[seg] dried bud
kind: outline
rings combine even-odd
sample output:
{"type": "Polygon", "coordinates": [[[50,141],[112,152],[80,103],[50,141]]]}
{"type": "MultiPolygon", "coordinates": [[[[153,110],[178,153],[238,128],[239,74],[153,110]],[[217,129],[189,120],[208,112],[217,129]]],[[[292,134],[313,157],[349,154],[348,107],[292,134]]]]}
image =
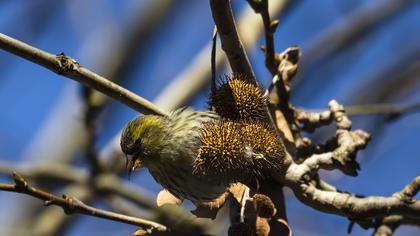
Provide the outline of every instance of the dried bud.
{"type": "Polygon", "coordinates": [[[258,216],[265,218],[269,218],[273,217],[276,213],[276,209],[274,204],[271,199],[267,196],[263,194],[256,194],[253,196],[253,200],[258,216]]]}
{"type": "Polygon", "coordinates": [[[136,230],[133,234],[133,236],[144,236],[151,235],[147,230],[141,229],[136,230]]]}
{"type": "Polygon", "coordinates": [[[227,77],[220,84],[212,94],[210,104],[220,116],[226,119],[238,121],[239,120],[252,120],[267,121],[268,117],[266,109],[267,97],[265,96],[262,88],[255,84],[255,82],[244,79],[241,75],[235,75],[231,78],[227,77]]]}
{"type": "Polygon", "coordinates": [[[270,228],[269,219],[260,217],[257,217],[256,219],[256,223],[255,228],[256,234],[254,235],[259,236],[268,236],[270,232],[270,228]]]}

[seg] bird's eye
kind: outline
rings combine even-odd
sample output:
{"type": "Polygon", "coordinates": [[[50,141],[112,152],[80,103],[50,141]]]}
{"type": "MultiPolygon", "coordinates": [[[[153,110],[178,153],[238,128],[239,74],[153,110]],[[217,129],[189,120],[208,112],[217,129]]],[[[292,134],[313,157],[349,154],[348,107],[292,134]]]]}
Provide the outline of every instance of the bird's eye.
{"type": "Polygon", "coordinates": [[[124,152],[129,155],[134,155],[138,153],[139,151],[140,153],[141,143],[141,138],[137,139],[131,146],[130,144],[129,148],[124,152]]]}
{"type": "Polygon", "coordinates": [[[136,147],[137,146],[140,145],[142,140],[140,139],[142,138],[138,138],[135,142],[136,147]]]}
{"type": "Polygon", "coordinates": [[[126,155],[130,155],[130,156],[134,154],[135,150],[132,148],[126,148],[124,151],[124,152],[126,155]]]}

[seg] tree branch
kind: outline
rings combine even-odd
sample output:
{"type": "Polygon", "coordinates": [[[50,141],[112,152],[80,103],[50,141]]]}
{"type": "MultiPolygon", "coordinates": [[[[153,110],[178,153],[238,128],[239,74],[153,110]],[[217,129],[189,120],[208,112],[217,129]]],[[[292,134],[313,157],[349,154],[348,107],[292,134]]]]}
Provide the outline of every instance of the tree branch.
{"type": "Polygon", "coordinates": [[[274,35],[274,33],[278,25],[278,20],[271,21],[270,15],[268,10],[269,6],[268,0],[247,0],[250,5],[256,13],[260,14],[263,21],[265,37],[265,46],[264,50],[265,54],[265,65],[270,72],[274,77],[278,72],[278,64],[275,58],[274,35]]]}
{"type": "MultiPolygon", "coordinates": [[[[320,115],[321,121],[328,120],[326,121],[335,120],[337,129],[335,138],[338,146],[333,151],[320,154],[315,154],[306,159],[302,164],[306,166],[312,173],[316,173],[321,168],[328,170],[336,169],[336,167],[348,175],[357,176],[357,172],[360,168],[355,159],[358,150],[363,149],[367,144],[370,138],[369,134],[361,130],[350,131],[351,127],[351,122],[346,115],[343,107],[333,100],[329,103],[330,107],[330,112],[328,112],[330,118],[325,119],[324,115],[320,115]]],[[[327,114],[326,112],[320,114],[327,114]]]]}
{"type": "MultiPolygon", "coordinates": [[[[208,58],[211,53],[211,43],[209,43],[200,50],[192,60],[192,63],[173,79],[161,92],[154,101],[154,104],[165,110],[173,110],[187,103],[191,98],[195,97],[195,93],[201,89],[205,88],[211,77],[211,70],[208,65],[208,58]]],[[[242,36],[241,39],[246,49],[252,48],[258,40],[263,28],[258,18],[256,18],[254,12],[248,8],[244,8],[242,12],[239,15],[237,22],[238,34],[242,36]]],[[[284,15],[289,11],[296,1],[280,0],[271,2],[269,11],[271,15],[279,15],[280,17],[284,15]]],[[[216,47],[216,59],[215,57],[216,66],[221,72],[221,68],[225,67],[226,61],[226,57],[222,56],[222,49],[216,47]]]]}
{"type": "Polygon", "coordinates": [[[217,27],[220,36],[222,47],[225,52],[228,59],[233,72],[239,74],[247,75],[246,77],[255,81],[255,75],[253,71],[242,43],[239,38],[236,27],[232,11],[231,6],[230,0],[210,0],[210,4],[212,12],[213,18],[217,27]]]}
{"type": "MultiPolygon", "coordinates": [[[[355,160],[358,151],[364,147],[369,139],[369,135],[362,130],[351,131],[351,122],[348,118],[343,107],[333,100],[329,104],[330,108],[328,112],[315,116],[320,119],[302,119],[306,121],[320,122],[324,125],[329,123],[335,121],[337,130],[335,138],[337,147],[332,151],[312,155],[299,164],[294,163],[289,166],[282,183],[292,188],[297,198],[306,204],[321,211],[345,216],[356,221],[387,216],[391,214],[412,217],[418,217],[420,214],[420,201],[412,200],[420,188],[420,176],[416,178],[401,191],[390,197],[373,196],[365,197],[357,197],[350,193],[338,191],[324,184],[327,188],[324,188],[313,181],[318,177],[318,169],[341,169],[345,174],[352,175],[357,175],[358,164],[355,160]]],[[[323,180],[318,180],[320,184],[323,180]]]]}
{"type": "MultiPolygon", "coordinates": [[[[390,197],[371,196],[367,197],[357,197],[351,194],[338,192],[320,190],[311,184],[302,183],[303,180],[292,179],[294,180],[288,180],[286,185],[292,188],[297,198],[301,200],[304,203],[318,210],[329,213],[345,216],[355,220],[381,217],[393,214],[418,218],[420,214],[420,201],[405,197],[406,196],[406,190],[396,193],[390,197]]],[[[409,184],[410,188],[419,187],[420,176],[417,177],[409,184]]]]}
{"type": "Polygon", "coordinates": [[[55,195],[38,189],[30,186],[23,177],[13,172],[13,178],[16,184],[0,184],[0,190],[14,192],[29,195],[44,201],[45,206],[54,205],[59,206],[63,209],[66,214],[72,214],[76,213],[93,216],[101,218],[108,219],[121,222],[132,225],[139,226],[146,229],[150,230],[163,231],[168,231],[167,227],[156,222],[151,221],[135,217],[128,216],[116,213],[95,208],[87,205],[75,198],[66,196],[64,195],[61,197],[55,195]]]}
{"type": "Polygon", "coordinates": [[[398,215],[390,215],[392,216],[387,216],[377,221],[374,221],[372,226],[362,225],[362,227],[367,228],[375,228],[375,230],[373,234],[373,236],[392,236],[396,229],[401,225],[410,225],[420,227],[420,220],[417,218],[405,217],[398,215]]]}
{"type": "Polygon", "coordinates": [[[73,59],[67,56],[62,53],[58,55],[54,55],[29,45],[0,33],[0,48],[11,53],[42,66],[58,74],[79,82],[91,88],[99,91],[144,114],[151,114],[166,115],[166,113],[162,111],[150,102],[147,100],[124,88],[89,70],[83,67],[73,59]]]}

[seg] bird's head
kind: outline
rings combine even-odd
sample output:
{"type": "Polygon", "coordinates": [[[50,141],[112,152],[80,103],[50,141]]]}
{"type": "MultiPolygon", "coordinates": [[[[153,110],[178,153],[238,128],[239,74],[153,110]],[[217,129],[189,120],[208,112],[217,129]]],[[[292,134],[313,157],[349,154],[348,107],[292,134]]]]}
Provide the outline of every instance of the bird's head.
{"type": "Polygon", "coordinates": [[[123,152],[126,156],[127,160],[127,167],[129,171],[129,175],[133,171],[141,167],[143,162],[147,162],[150,159],[159,158],[159,152],[164,144],[164,140],[167,134],[166,129],[167,126],[165,117],[163,117],[152,115],[144,115],[146,116],[141,116],[129,122],[123,130],[120,143],[123,152]]]}

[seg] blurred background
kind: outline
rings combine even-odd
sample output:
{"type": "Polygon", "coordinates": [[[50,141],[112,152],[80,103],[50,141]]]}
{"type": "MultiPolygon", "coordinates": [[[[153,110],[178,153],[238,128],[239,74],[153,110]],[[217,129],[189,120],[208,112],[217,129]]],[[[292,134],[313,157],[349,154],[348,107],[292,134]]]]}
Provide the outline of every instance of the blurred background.
{"type": "MultiPolygon", "coordinates": [[[[211,37],[214,26],[208,1],[145,0],[141,1],[93,0],[89,1],[77,0],[1,0],[0,5],[0,32],[52,53],[57,54],[63,52],[77,60],[82,65],[104,76],[150,100],[163,109],[171,110],[184,105],[205,110],[209,91],[211,37]]],[[[280,23],[275,35],[275,50],[279,52],[291,46],[299,46],[303,54],[292,91],[293,105],[313,110],[326,109],[329,100],[334,99],[348,106],[367,104],[398,104],[402,106],[420,103],[420,2],[413,0],[369,0],[271,1],[272,18],[279,18],[280,23]]],[[[136,111],[82,87],[77,83],[10,54],[0,50],[0,182],[11,182],[7,175],[12,168],[34,176],[34,185],[58,193],[70,193],[97,207],[108,209],[136,209],[126,202],[117,201],[108,194],[84,188],[70,181],[36,178],[36,173],[28,173],[33,169],[70,163],[79,178],[88,176],[94,169],[86,156],[93,153],[110,166],[107,171],[112,171],[113,159],[106,156],[118,133],[127,121],[138,115],[136,111]]],[[[380,115],[360,115],[352,117],[354,128],[365,129],[373,135],[372,141],[358,157],[362,170],[357,178],[347,177],[336,171],[323,173],[324,178],[341,189],[364,195],[391,195],[420,174],[420,112],[412,111],[396,117],[380,115]]],[[[130,235],[136,227],[86,216],[64,216],[61,209],[44,208],[41,201],[13,193],[0,192],[0,235],[26,235],[30,232],[41,232],[52,235],[130,235]]],[[[287,212],[294,235],[347,235],[348,219],[319,212],[299,203],[290,191],[286,190],[287,212]]],[[[257,77],[262,85],[267,86],[272,82],[259,46],[265,43],[261,36],[262,22],[245,1],[232,0],[238,27],[257,77]]],[[[122,182],[137,190],[150,202],[161,188],[153,180],[146,171],[139,171],[130,180],[122,174],[122,182]]],[[[217,52],[217,75],[230,73],[220,47],[217,52]]],[[[332,135],[332,130],[326,128],[310,135],[316,142],[323,142],[332,135]]],[[[394,235],[420,235],[420,228],[401,226],[394,235]]],[[[352,235],[370,235],[372,231],[355,226],[352,235]]],[[[219,224],[212,231],[224,236],[226,224],[219,224]]]]}

